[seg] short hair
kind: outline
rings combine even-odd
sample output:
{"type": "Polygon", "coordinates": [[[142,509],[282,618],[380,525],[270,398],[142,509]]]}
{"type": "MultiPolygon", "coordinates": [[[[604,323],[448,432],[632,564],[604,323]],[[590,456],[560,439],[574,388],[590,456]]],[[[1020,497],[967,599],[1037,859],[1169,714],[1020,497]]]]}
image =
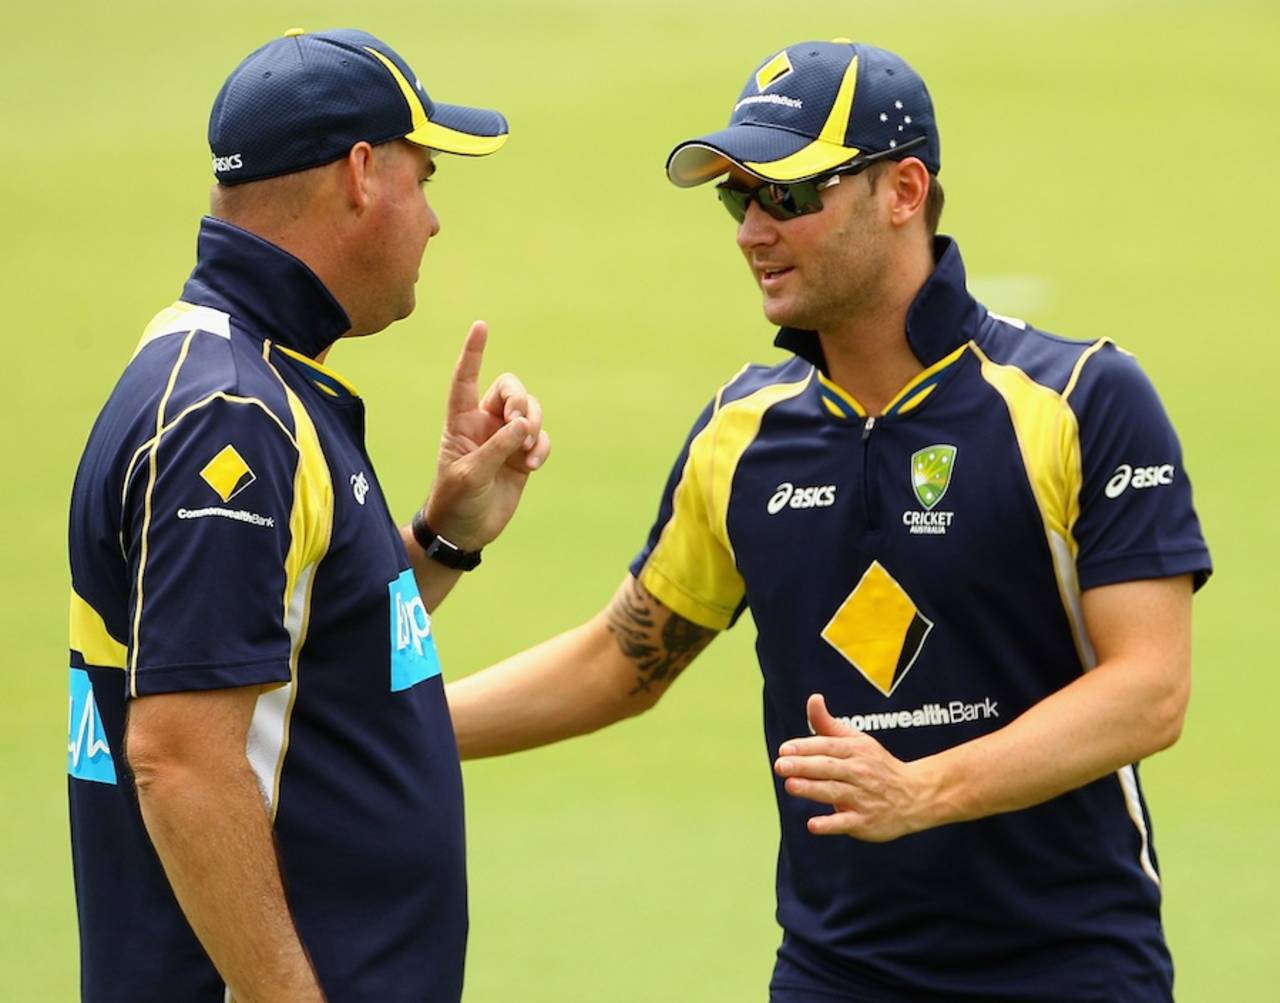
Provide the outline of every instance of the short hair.
{"type": "MultiPolygon", "coordinates": [[[[945,194],[942,186],[935,173],[930,173],[927,193],[923,211],[926,227],[930,238],[936,236],[945,203],[945,194]]],[[[871,166],[864,172],[873,193],[877,188],[879,177],[887,168],[889,162],[885,161],[871,166]]]]}
{"type": "Polygon", "coordinates": [[[326,165],[235,185],[215,184],[210,195],[211,215],[234,223],[263,218],[281,221],[299,218],[305,210],[314,192],[317,177],[326,165]]]}
{"type": "Polygon", "coordinates": [[[926,226],[930,237],[936,236],[945,203],[945,193],[941,184],[936,175],[929,174],[929,185],[924,210],[926,226]]]}

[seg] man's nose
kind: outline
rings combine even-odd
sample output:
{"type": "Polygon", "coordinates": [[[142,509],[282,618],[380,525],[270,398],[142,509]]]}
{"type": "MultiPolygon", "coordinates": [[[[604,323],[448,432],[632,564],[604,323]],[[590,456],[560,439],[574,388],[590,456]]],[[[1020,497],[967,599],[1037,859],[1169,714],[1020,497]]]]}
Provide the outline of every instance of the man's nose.
{"type": "Polygon", "coordinates": [[[739,224],[736,237],[738,245],[745,251],[751,248],[772,243],[777,237],[777,223],[754,199],[748,203],[743,221],[739,224]]]}

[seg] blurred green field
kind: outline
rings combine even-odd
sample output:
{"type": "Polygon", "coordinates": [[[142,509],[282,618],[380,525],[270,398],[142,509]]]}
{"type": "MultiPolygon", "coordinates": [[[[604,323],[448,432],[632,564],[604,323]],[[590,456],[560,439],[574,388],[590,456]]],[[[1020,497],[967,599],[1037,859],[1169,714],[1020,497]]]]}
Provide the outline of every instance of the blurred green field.
{"type": "MultiPolygon", "coordinates": [[[[671,0],[348,4],[229,0],[212,8],[160,2],[70,3],[9,8],[0,82],[0,191],[5,209],[1,268],[11,373],[0,434],[12,481],[1,497],[5,535],[0,624],[11,648],[0,704],[4,785],[0,831],[0,1000],[44,1002],[75,999],[78,969],[64,793],[66,601],[65,508],[75,463],[92,419],[151,313],[174,298],[190,265],[210,178],[204,131],[208,106],[224,75],[247,50],[296,23],[313,28],[355,23],[385,37],[408,57],[435,98],[503,108],[514,136],[500,156],[476,162],[447,157],[429,192],[444,227],[426,254],[417,315],[379,337],[336,349],[329,359],[369,400],[370,448],[391,501],[407,515],[428,486],[448,369],[471,319],[491,322],[490,373],[513,368],[543,397],[556,450],[507,535],[435,619],[447,674],[462,675],[588,616],[604,603],[646,533],[664,477],[690,421],[712,391],[744,362],[778,358],[727,218],[709,193],[670,188],[661,167],[674,142],[722,123],[748,70],[769,51],[805,37],[853,36],[902,51],[930,83],[941,123],[948,207],[942,229],[959,237],[976,289],[993,309],[1081,339],[1110,334],[1142,359],[1179,427],[1218,573],[1197,601],[1195,694],[1182,742],[1143,768],[1165,880],[1167,924],[1183,1003],[1274,1000],[1280,992],[1280,883],[1275,851],[1280,811],[1270,725],[1280,710],[1275,649],[1264,633],[1275,608],[1276,532],[1267,513],[1280,481],[1269,451],[1278,427],[1265,387],[1279,360],[1270,303],[1275,293],[1280,13],[1274,2],[930,2],[695,5],[671,0]]],[[[778,933],[771,917],[776,823],[760,730],[759,681],[747,622],[716,643],[650,716],[556,748],[467,766],[473,928],[467,1001],[762,1001],[778,933]]]]}

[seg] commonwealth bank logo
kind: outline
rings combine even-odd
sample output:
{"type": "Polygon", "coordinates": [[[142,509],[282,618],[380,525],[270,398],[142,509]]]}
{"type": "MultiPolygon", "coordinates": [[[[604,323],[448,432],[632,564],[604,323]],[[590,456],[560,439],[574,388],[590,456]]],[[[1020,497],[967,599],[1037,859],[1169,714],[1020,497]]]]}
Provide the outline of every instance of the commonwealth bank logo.
{"type": "Polygon", "coordinates": [[[234,447],[228,444],[213,457],[200,472],[200,476],[218,495],[225,503],[249,486],[256,478],[252,470],[234,447]]]}
{"type": "Polygon", "coordinates": [[[935,444],[915,452],[911,458],[911,468],[912,484],[917,498],[927,510],[932,510],[946,493],[953,471],[957,449],[955,445],[935,444]]]}
{"type": "Polygon", "coordinates": [[[777,83],[792,72],[793,68],[786,50],[784,49],[762,66],[755,75],[755,80],[758,92],[762,93],[769,87],[777,83]]]}
{"type": "Polygon", "coordinates": [[[873,562],[819,635],[848,661],[886,697],[890,696],[913,666],[934,624],[922,614],[906,591],[878,561],[873,562]]]}

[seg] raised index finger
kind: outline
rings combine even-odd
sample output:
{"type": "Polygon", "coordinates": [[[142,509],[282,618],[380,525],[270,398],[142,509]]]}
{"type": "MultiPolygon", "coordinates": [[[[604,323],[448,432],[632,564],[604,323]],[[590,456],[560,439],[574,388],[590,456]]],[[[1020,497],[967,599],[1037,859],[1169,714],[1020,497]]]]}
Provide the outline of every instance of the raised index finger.
{"type": "Polygon", "coordinates": [[[487,323],[479,320],[472,324],[464,341],[463,349],[455,366],[449,393],[447,409],[450,416],[468,413],[476,409],[478,402],[478,381],[482,366],[484,349],[487,341],[487,323]]]}

